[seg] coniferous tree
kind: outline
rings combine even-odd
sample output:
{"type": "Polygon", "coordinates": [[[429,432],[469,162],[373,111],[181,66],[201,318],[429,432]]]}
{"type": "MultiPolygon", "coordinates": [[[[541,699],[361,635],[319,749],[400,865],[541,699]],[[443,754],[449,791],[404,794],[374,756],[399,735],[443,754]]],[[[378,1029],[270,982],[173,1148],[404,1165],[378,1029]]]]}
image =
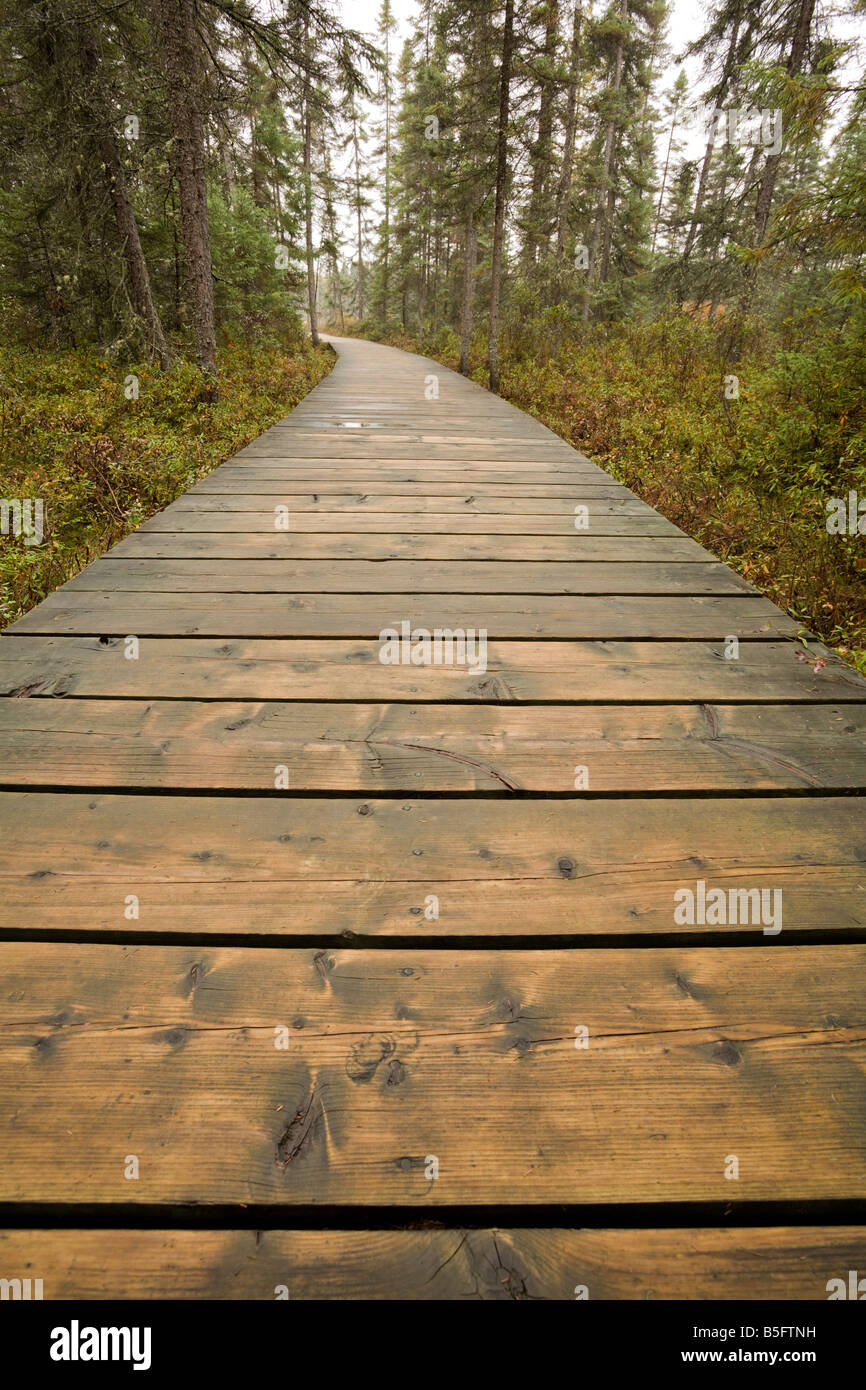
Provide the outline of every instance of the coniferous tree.
{"type": "Polygon", "coordinates": [[[508,190],[508,147],[511,98],[512,67],[514,55],[514,0],[506,0],[502,31],[499,79],[499,104],[497,128],[494,225],[493,234],[490,297],[488,328],[488,366],[490,391],[498,392],[500,383],[499,345],[500,305],[502,283],[506,201],[508,190]]]}
{"type": "Polygon", "coordinates": [[[211,395],[216,391],[217,373],[213,278],[207,196],[205,129],[203,105],[204,69],[203,49],[197,26],[194,0],[152,0],[158,46],[165,77],[173,139],[172,156],[179,189],[180,210],[191,310],[191,318],[197,364],[205,379],[205,391],[211,395]]]}

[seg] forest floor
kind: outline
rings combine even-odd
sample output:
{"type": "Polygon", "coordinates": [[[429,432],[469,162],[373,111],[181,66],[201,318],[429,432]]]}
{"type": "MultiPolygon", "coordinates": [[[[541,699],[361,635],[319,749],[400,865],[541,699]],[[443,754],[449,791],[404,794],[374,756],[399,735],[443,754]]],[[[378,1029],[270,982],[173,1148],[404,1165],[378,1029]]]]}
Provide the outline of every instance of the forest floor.
{"type": "MultiPolygon", "coordinates": [[[[862,339],[839,339],[816,322],[811,336],[792,332],[788,341],[757,340],[735,367],[724,363],[725,342],[719,333],[675,315],[652,324],[616,326],[572,340],[555,325],[503,345],[501,395],[544,423],[731,566],[851,664],[866,674],[866,562],[863,536],[827,534],[827,500],[857,486],[866,497],[866,409],[861,392],[862,339]],[[736,371],[738,398],[725,397],[724,379],[736,371]]],[[[411,336],[392,335],[381,340],[457,368],[459,347],[452,332],[421,343],[411,336]]],[[[473,379],[486,385],[484,342],[475,344],[469,363],[473,379]]]]}
{"type": "Polygon", "coordinates": [[[210,404],[199,402],[200,376],[193,366],[184,363],[165,373],[146,363],[118,369],[93,350],[45,350],[7,345],[0,347],[0,498],[44,503],[43,543],[27,545],[24,537],[0,536],[0,627],[11,622],[287,414],[329,372],[334,361],[332,351],[302,342],[289,348],[225,346],[219,353],[219,400],[210,404]]]}

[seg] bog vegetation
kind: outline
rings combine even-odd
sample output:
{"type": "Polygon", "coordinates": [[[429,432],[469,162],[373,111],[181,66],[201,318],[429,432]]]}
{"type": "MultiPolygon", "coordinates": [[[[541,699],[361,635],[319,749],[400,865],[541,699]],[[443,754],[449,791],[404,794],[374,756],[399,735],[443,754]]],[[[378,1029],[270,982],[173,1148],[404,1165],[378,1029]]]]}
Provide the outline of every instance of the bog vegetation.
{"type": "Polygon", "coordinates": [[[114,543],[284,416],[330,368],[329,353],[298,342],[290,347],[224,345],[219,354],[220,386],[218,400],[202,403],[200,374],[193,364],[179,362],[166,373],[149,363],[125,364],[122,373],[94,349],[36,349],[6,345],[0,348],[0,495],[7,499],[43,499],[46,525],[41,545],[28,545],[26,536],[0,539],[0,579],[3,585],[4,623],[28,609],[114,543]],[[127,399],[123,387],[127,375],[138,380],[139,399],[127,399]]]}
{"type": "Polygon", "coordinates": [[[866,666],[865,536],[827,532],[830,500],[866,495],[866,136],[861,0],[709,0],[701,28],[686,45],[669,0],[421,0],[407,30],[383,0],[375,34],[354,34],[330,0],[140,0],[46,0],[38,5],[2,4],[0,86],[0,292],[7,330],[2,389],[2,495],[46,497],[50,531],[46,549],[1,541],[9,612],[32,602],[111,537],[142,518],[286,410],[327,367],[319,324],[420,350],[491,386],[553,427],[730,563],[851,660],[866,666]],[[141,378],[137,401],[123,395],[128,375],[141,378]]]}

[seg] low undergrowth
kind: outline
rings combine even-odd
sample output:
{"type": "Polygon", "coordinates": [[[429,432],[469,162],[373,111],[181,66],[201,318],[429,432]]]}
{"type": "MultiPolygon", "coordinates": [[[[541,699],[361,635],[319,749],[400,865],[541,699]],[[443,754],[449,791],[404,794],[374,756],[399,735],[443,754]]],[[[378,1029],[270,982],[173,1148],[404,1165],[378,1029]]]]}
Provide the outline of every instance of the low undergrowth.
{"type": "Polygon", "coordinates": [[[0,347],[0,498],[44,503],[44,534],[41,544],[26,544],[26,536],[0,535],[0,617],[5,624],[13,620],[289,412],[330,369],[334,359],[330,350],[300,342],[290,348],[225,346],[219,355],[219,400],[204,404],[200,399],[201,378],[193,366],[181,364],[165,373],[144,363],[119,370],[93,350],[50,351],[12,346],[0,347]],[[127,398],[135,389],[137,378],[138,399],[127,398]]]}

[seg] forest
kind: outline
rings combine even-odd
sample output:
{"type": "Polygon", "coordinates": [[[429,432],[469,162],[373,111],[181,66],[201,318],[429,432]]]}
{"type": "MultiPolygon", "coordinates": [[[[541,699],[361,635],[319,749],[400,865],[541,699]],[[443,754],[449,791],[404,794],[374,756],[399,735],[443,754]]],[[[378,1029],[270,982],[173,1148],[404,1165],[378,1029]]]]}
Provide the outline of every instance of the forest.
{"type": "Polygon", "coordinates": [[[866,561],[859,524],[866,514],[866,82],[862,50],[864,0],[706,0],[698,34],[679,46],[669,0],[418,0],[408,20],[384,0],[370,33],[357,23],[353,4],[300,0],[2,0],[0,7],[0,496],[45,501],[45,535],[0,536],[3,621],[10,621],[290,410],[332,365],[326,333],[364,336],[422,353],[472,377],[543,421],[740,572],[850,662],[866,670],[866,561]]]}

